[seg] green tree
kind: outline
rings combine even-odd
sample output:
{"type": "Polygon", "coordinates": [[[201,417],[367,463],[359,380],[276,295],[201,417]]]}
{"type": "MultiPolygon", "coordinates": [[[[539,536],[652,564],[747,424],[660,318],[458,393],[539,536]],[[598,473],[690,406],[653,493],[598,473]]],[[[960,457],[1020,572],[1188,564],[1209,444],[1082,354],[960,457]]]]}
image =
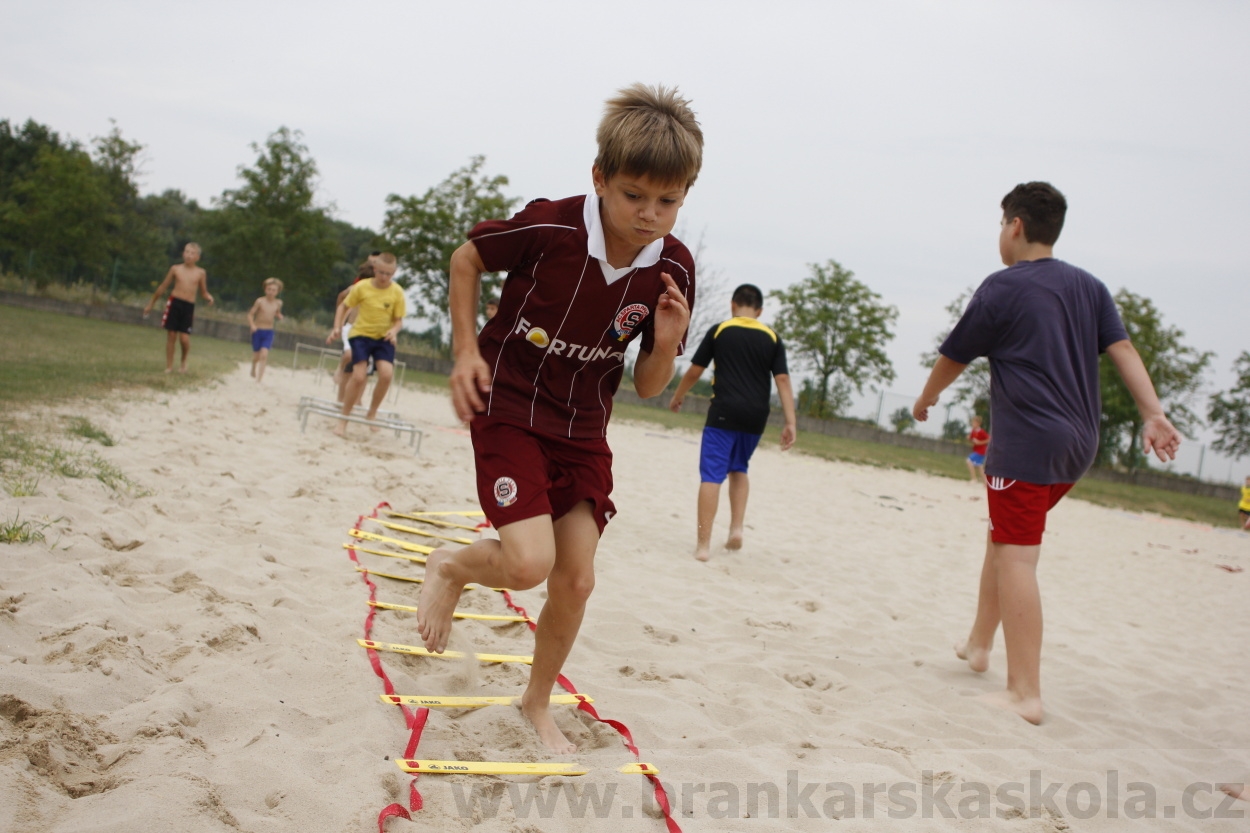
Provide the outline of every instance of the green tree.
{"type": "Polygon", "coordinates": [[[959,420],[948,420],[943,425],[942,435],[945,440],[963,440],[968,434],[968,426],[963,422],[959,420]]]}
{"type": "MultiPolygon", "coordinates": [[[[988,359],[980,356],[969,364],[956,382],[949,389],[953,402],[963,404],[975,413],[982,415],[988,431],[990,382],[990,372],[988,359]]],[[[921,365],[930,370],[937,361],[940,346],[961,318],[976,289],[970,285],[945,307],[951,325],[935,338],[934,349],[921,355],[921,365]]]]}
{"type": "MultiPolygon", "coordinates": [[[[520,198],[505,196],[502,189],[509,184],[507,177],[502,175],[490,177],[480,173],[486,158],[478,154],[465,166],[457,170],[421,196],[401,197],[393,193],[387,197],[388,208],[383,225],[383,234],[389,240],[404,272],[400,283],[415,290],[410,297],[416,314],[441,320],[447,315],[450,257],[466,239],[467,232],[480,221],[509,216],[520,198]]],[[[505,276],[484,274],[482,284],[482,299],[497,292],[505,276]]]]}
{"type": "MultiPolygon", "coordinates": [[[[1139,353],[1170,420],[1183,433],[1189,434],[1201,420],[1192,408],[1214,354],[1209,351],[1199,351],[1183,343],[1184,332],[1178,328],[1166,326],[1159,311],[1149,299],[1122,288],[1114,297],[1129,338],[1139,353]]],[[[1132,397],[1109,358],[1103,355],[1100,367],[1102,406],[1100,433],[1099,463],[1117,462],[1129,469],[1145,465],[1139,444],[1142,419],[1132,397]]]]}
{"type": "Polygon", "coordinates": [[[1207,417],[1217,436],[1211,447],[1235,457],[1250,456],[1250,352],[1243,351],[1234,363],[1233,369],[1238,381],[1226,392],[1217,393],[1210,398],[1207,417]]]}
{"type": "Polygon", "coordinates": [[[19,252],[34,252],[34,277],[41,284],[53,277],[74,278],[98,278],[103,272],[111,251],[111,231],[117,224],[115,208],[105,180],[85,150],[75,144],[65,148],[46,143],[37,149],[32,170],[11,185],[8,199],[0,209],[0,219],[10,243],[19,252]]]}
{"type": "Polygon", "coordinates": [[[243,184],[214,200],[216,210],[201,213],[193,229],[203,239],[204,260],[214,292],[239,305],[247,304],[260,294],[262,281],[271,275],[284,280],[286,310],[296,313],[331,305],[340,286],[332,268],[345,257],[326,208],[316,205],[317,166],[301,142],[302,133],[281,127],[267,138],[263,146],[254,143],[250,146],[258,155],[252,167],[239,166],[238,175],[243,184]]]}
{"type": "Polygon", "coordinates": [[[125,139],[115,122],[109,135],[93,139],[94,159],[98,171],[103,178],[113,209],[109,218],[109,253],[111,257],[113,274],[117,275],[123,264],[130,273],[151,273],[161,270],[166,261],[162,231],[150,213],[143,210],[138,184],[140,157],[144,149],[143,145],[125,139]]]}
{"type": "Polygon", "coordinates": [[[814,416],[825,417],[841,414],[849,404],[852,390],[862,394],[864,386],[874,383],[889,383],[896,375],[884,348],[894,335],[891,328],[899,315],[895,307],[881,303],[881,298],[833,259],[824,264],[810,264],[811,276],[783,290],[768,293],[781,303],[773,326],[787,343],[788,350],[811,368],[815,375],[807,412],[814,416]]]}
{"type": "Polygon", "coordinates": [[[900,407],[891,413],[890,418],[890,422],[896,433],[905,433],[914,426],[915,420],[909,407],[900,407]]]}

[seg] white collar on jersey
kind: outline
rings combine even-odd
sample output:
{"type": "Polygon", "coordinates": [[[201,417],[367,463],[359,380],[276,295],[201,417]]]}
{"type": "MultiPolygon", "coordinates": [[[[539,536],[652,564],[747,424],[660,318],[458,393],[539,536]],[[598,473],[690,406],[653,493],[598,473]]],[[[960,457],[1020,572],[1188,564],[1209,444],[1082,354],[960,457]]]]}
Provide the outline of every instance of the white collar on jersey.
{"type": "Polygon", "coordinates": [[[652,266],[658,263],[664,244],[663,238],[657,239],[642,249],[630,266],[617,269],[611,266],[607,260],[606,245],[600,217],[599,198],[594,192],[586,195],[583,219],[588,232],[588,253],[597,259],[607,283],[611,284],[634,269],[652,266]]]}

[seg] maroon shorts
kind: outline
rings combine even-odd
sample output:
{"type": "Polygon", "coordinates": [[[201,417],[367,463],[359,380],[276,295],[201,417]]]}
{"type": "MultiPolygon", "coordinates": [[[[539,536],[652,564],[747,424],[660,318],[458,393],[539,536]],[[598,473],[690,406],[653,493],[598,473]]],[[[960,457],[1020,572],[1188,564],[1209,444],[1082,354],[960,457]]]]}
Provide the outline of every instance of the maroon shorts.
{"type": "Polygon", "coordinates": [[[1028,546],[1041,545],[1047,513],[1075,485],[1071,483],[1041,485],[992,476],[987,478],[991,541],[995,543],[1028,546]]]}
{"type": "Polygon", "coordinates": [[[615,512],[610,496],[612,489],[612,454],[605,439],[573,439],[549,435],[484,416],[477,416],[469,423],[474,451],[479,501],[487,517],[495,528],[537,516],[550,515],[553,520],[561,518],[582,501],[590,501],[600,535],[615,512]]]}

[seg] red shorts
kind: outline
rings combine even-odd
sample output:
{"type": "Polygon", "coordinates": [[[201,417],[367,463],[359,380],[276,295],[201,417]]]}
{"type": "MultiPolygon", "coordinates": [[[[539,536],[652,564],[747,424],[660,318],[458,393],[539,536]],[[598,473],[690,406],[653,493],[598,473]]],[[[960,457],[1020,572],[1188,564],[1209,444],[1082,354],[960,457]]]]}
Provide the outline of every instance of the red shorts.
{"type": "Polygon", "coordinates": [[[469,423],[474,451],[479,501],[487,517],[496,528],[537,516],[550,515],[554,521],[565,515],[581,501],[591,501],[593,514],[601,535],[616,509],[609,496],[613,488],[611,451],[605,439],[573,439],[548,435],[479,415],[469,423]]]}
{"type": "Polygon", "coordinates": [[[1028,546],[1041,545],[1047,513],[1075,485],[1071,483],[1041,485],[992,476],[987,478],[991,541],[995,543],[1028,546]]]}

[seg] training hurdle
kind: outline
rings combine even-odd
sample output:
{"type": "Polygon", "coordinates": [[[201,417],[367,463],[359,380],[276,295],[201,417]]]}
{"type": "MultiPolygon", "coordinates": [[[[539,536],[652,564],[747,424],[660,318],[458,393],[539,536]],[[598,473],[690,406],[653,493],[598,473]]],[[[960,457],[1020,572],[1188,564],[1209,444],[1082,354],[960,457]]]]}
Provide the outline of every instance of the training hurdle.
{"type": "MultiPolygon", "coordinates": [[[[292,365],[293,374],[298,368],[298,363],[301,352],[317,356],[317,379],[319,380],[327,371],[326,365],[331,364],[336,367],[344,351],[337,349],[297,342],[294,351],[292,365]]],[[[393,402],[397,402],[400,388],[402,387],[406,373],[406,362],[398,359],[392,362],[396,372],[391,388],[388,392],[388,399],[393,402]]]]}
{"type": "MultiPolygon", "coordinates": [[[[364,566],[358,554],[384,556],[420,564],[432,548],[412,541],[366,532],[360,528],[367,521],[399,533],[457,541],[455,537],[379,520],[378,513],[385,510],[388,517],[414,521],[448,531],[452,529],[479,530],[488,524],[473,526],[447,519],[456,515],[458,520],[481,516],[480,511],[392,513],[384,502],[367,515],[361,515],[349,533],[352,541],[343,545],[370,592],[364,637],[356,642],[367,651],[374,673],[382,680],[386,694],[379,695],[382,702],[401,708],[409,735],[403,754],[392,758],[397,766],[412,777],[406,803],[393,803],[380,810],[377,821],[379,833],[385,833],[386,820],[396,817],[414,820],[414,814],[422,809],[424,801],[416,786],[419,775],[518,776],[580,776],[604,768],[564,762],[516,761],[428,760],[415,757],[432,708],[461,711],[493,706],[518,705],[519,695],[461,696],[431,694],[407,695],[395,693],[379,655],[389,653],[434,659],[474,659],[479,662],[532,664],[534,658],[525,655],[449,652],[434,654],[419,646],[376,641],[371,638],[375,614],[384,610],[416,612],[417,606],[378,601],[374,577],[406,582],[422,582],[422,576],[384,573],[364,566]],[[365,542],[397,549],[373,549],[360,545],[365,542]]],[[[578,692],[565,675],[559,675],[557,682],[567,693],[550,695],[550,703],[573,706],[594,720],[614,728],[636,760],[641,757],[628,728],[618,721],[601,717],[592,705],[594,699],[578,692]]],[[[652,783],[655,800],[668,833],[681,833],[663,784],[658,780],[659,770],[654,764],[639,761],[612,767],[616,772],[641,775],[652,783]]],[[[523,623],[533,632],[537,623],[512,598],[508,590],[469,585],[465,589],[484,589],[497,591],[515,616],[482,614],[456,610],[453,617],[503,623],[523,623]]]]}
{"type": "Polygon", "coordinates": [[[311,415],[348,421],[395,432],[396,439],[406,432],[410,435],[409,445],[414,448],[414,455],[419,454],[423,432],[412,423],[395,419],[376,419],[372,420],[355,414],[344,415],[338,410],[315,405],[308,405],[299,407],[297,415],[301,424],[301,433],[305,433],[309,416],[311,415]]]}

